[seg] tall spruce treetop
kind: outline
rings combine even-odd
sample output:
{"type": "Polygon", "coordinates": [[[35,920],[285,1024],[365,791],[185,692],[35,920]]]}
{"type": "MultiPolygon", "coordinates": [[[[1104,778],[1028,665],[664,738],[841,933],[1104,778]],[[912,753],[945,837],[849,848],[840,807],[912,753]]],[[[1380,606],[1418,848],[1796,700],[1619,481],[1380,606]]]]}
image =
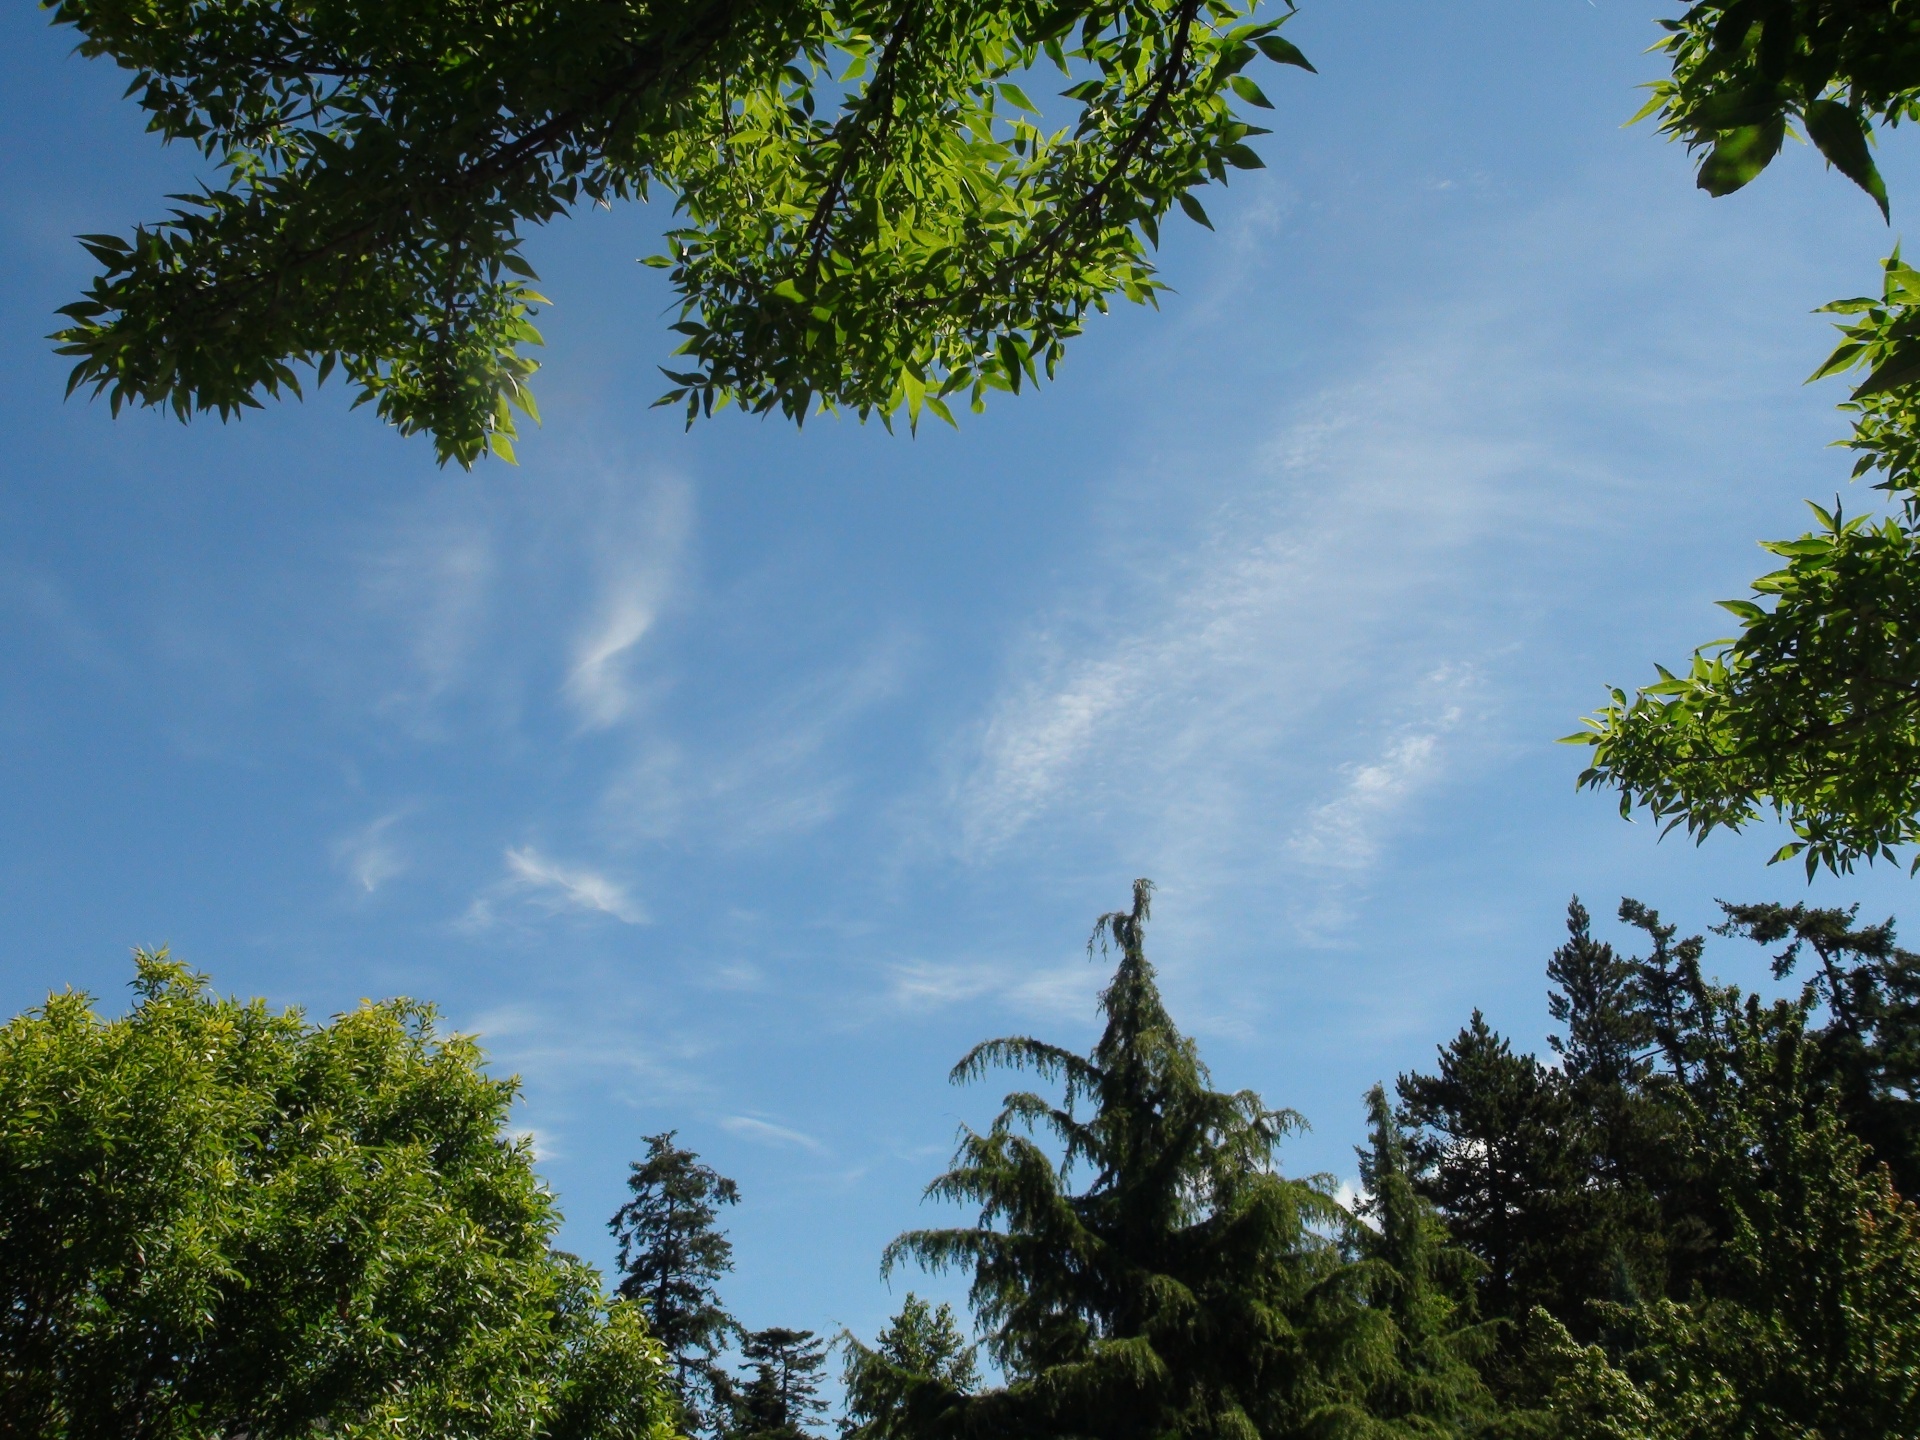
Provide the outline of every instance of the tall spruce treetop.
{"type": "Polygon", "coordinates": [[[1576,896],[1570,903],[1567,917],[1568,939],[1551,957],[1546,971],[1553,986],[1548,998],[1549,1014],[1567,1033],[1548,1037],[1569,1079],[1615,1088],[1636,1084],[1650,1071],[1645,1055],[1652,1042],[1644,1010],[1639,1002],[1639,968],[1633,959],[1618,954],[1609,943],[1593,939],[1589,914],[1576,896]]]}
{"type": "Polygon", "coordinates": [[[930,1198],[979,1206],[976,1225],[905,1233],[888,1249],[887,1260],[972,1270],[971,1301],[1008,1383],[974,1397],[930,1385],[905,1398],[896,1434],[1113,1437],[1272,1437],[1292,1434],[1318,1415],[1334,1420],[1356,1393],[1347,1380],[1382,1335],[1354,1300],[1360,1277],[1328,1237],[1342,1214],[1321,1186],[1283,1178],[1273,1167],[1276,1146],[1300,1121],[1290,1112],[1269,1110],[1256,1093],[1215,1091],[1192,1043],[1166,1014],[1142,945],[1152,886],[1140,880],[1130,910],[1101,917],[1088,950],[1119,951],[1117,970],[1099,1000],[1105,1028],[1089,1056],[1024,1036],[989,1041],[973,1049],[952,1071],[955,1082],[972,1080],[998,1064],[1030,1069],[1064,1086],[1060,1104],[1031,1092],[1013,1093],[987,1133],[964,1130],[954,1165],[927,1188],[930,1198]],[[1037,1127],[1051,1135],[1059,1160],[1031,1132],[1037,1127]]]}
{"type": "Polygon", "coordinates": [[[487,0],[201,0],[158,7],[135,0],[45,0],[56,22],[80,33],[79,50],[124,68],[153,133],[198,148],[217,177],[132,237],[83,236],[102,270],[57,337],[76,360],[71,382],[125,403],[228,416],[335,371],[402,432],[430,432],[442,461],[511,453],[515,409],[529,413],[538,294],[521,247],[527,231],[581,206],[671,193],[681,218],[659,257],[680,300],[678,363],[667,398],[694,416],[728,402],[801,420],[818,404],[911,421],[1051,373],[1089,311],[1160,291],[1148,250],[1173,206],[1207,224],[1193,189],[1261,164],[1237,107],[1271,108],[1245,68],[1261,57],[1310,69],[1301,52],[1238,0],[487,0]]]}
{"type": "Polygon", "coordinates": [[[806,1440],[811,1434],[806,1425],[826,1409],[818,1394],[826,1359],[826,1344],[811,1331],[777,1327],[747,1333],[742,1340],[742,1354],[753,1367],[753,1376],[733,1397],[734,1418],[729,1440],[806,1440]]]}
{"type": "Polygon", "coordinates": [[[618,1244],[619,1295],[645,1304],[653,1330],[676,1365],[680,1393],[691,1423],[702,1424],[721,1401],[725,1386],[717,1380],[713,1361],[737,1326],[717,1296],[717,1280],[732,1267],[731,1242],[717,1224],[718,1207],[739,1202],[737,1184],[700,1162],[695,1153],[674,1145],[676,1131],[646,1137],[648,1158],[632,1163],[628,1184],[632,1196],[608,1222],[618,1244]]]}

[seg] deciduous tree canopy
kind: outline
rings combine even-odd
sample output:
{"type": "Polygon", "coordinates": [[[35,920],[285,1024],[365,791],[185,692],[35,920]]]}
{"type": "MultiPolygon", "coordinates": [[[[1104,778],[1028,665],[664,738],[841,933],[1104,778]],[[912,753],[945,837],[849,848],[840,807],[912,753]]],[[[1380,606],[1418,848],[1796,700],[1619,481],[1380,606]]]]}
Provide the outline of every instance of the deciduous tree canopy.
{"type": "Polygon", "coordinates": [[[79,31],[81,52],[122,66],[157,135],[198,147],[218,177],[132,237],[86,236],[103,269],[57,338],[76,361],[71,381],[113,401],[229,415],[336,370],[402,432],[431,432],[441,461],[511,453],[515,408],[531,413],[536,278],[520,252],[527,231],[586,203],[615,203],[666,190],[681,218],[660,258],[680,299],[681,360],[668,395],[692,416],[729,402],[802,420],[816,404],[911,421],[1051,373],[1091,308],[1154,298],[1157,224],[1177,203],[1204,222],[1193,188],[1260,163],[1236,107],[1269,103],[1245,70],[1258,56],[1306,67],[1302,53],[1238,0],[467,0],[200,0],[159,8],[129,0],[49,0],[55,21],[79,31]]]}
{"type": "Polygon", "coordinates": [[[160,954],[139,957],[136,1004],[125,1018],[102,1021],[85,996],[67,992],[0,1028],[0,1434],[25,1440],[206,1440],[419,1434],[487,1440],[670,1440],[672,1415],[663,1356],[634,1305],[604,1300],[592,1269],[550,1248],[559,1220],[552,1196],[532,1173],[528,1145],[505,1133],[516,1084],[486,1077],[471,1039],[439,1035],[431,1009],[404,1002],[369,1005],[316,1027],[295,1013],[213,997],[203,979],[160,954]]]}

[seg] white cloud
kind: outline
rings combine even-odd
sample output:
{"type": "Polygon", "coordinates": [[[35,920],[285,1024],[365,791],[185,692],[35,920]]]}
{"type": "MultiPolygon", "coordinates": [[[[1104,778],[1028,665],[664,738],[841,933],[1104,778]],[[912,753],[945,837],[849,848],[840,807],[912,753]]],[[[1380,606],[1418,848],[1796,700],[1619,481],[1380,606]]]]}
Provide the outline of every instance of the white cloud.
{"type": "MultiPolygon", "coordinates": [[[[1341,765],[1342,783],[1336,795],[1310,810],[1306,819],[1288,838],[1285,849],[1292,858],[1310,869],[1353,873],[1368,870],[1380,860],[1385,839],[1404,811],[1443,778],[1446,739],[1459,725],[1465,713],[1461,704],[1435,703],[1430,694],[1423,709],[1437,712],[1428,720],[1401,725],[1370,760],[1341,765]]],[[[1471,688],[1473,678],[1442,671],[1428,678],[1431,691],[1443,694],[1471,688]]]]}
{"type": "Polygon", "coordinates": [[[648,923],[648,914],[624,884],[592,869],[553,861],[530,845],[506,850],[507,877],[476,901],[465,916],[468,927],[485,928],[498,920],[498,902],[514,897],[554,913],[569,911],[605,915],[632,926],[648,923]]]}
{"type": "MultiPolygon", "coordinates": [[[[1524,444],[1441,434],[1420,439],[1362,420],[1359,406],[1347,399],[1333,416],[1296,424],[1244,475],[1197,536],[1158,535],[1158,556],[1118,541],[1108,563],[1121,577],[1042,623],[981,731],[976,754],[955,791],[963,855],[982,860],[1036,827],[1082,821],[1115,829],[1140,821],[1179,850],[1224,851],[1263,843],[1282,797],[1274,788],[1342,763],[1325,749],[1369,715],[1391,715],[1427,687],[1437,630],[1429,600],[1502,522],[1505,483],[1542,463],[1524,444]]],[[[1431,747],[1409,736],[1390,765],[1407,770],[1431,747]]],[[[1362,787],[1385,777],[1355,772],[1362,787]]]]}
{"type": "Polygon", "coordinates": [[[388,832],[408,813],[402,809],[383,816],[337,841],[333,849],[335,862],[362,892],[369,895],[407,870],[409,862],[388,832]]]}
{"type": "Polygon", "coordinates": [[[575,638],[564,693],[586,730],[605,729],[622,721],[636,708],[640,693],[632,674],[638,650],[656,624],[678,572],[693,519],[689,487],[677,481],[661,481],[652,487],[645,504],[601,529],[594,566],[599,588],[588,616],[575,638]]]}
{"type": "MultiPolygon", "coordinates": [[[[1301,395],[1266,433],[1237,438],[1191,429],[1141,440],[1152,464],[1115,485],[1086,562],[1013,648],[1002,685],[969,734],[954,745],[941,846],[973,865],[1032,865],[1056,856],[1153,875],[1197,901],[1205,892],[1267,893],[1297,919],[1299,891],[1359,886],[1437,798],[1509,745],[1519,656],[1539,640],[1551,580],[1528,570],[1618,509],[1618,493],[1639,484],[1582,447],[1555,446],[1547,420],[1563,402],[1559,372],[1536,363],[1527,317],[1480,296],[1436,311],[1364,373],[1301,395]]],[[[1337,907],[1323,909],[1301,938],[1325,941],[1337,907]]]]}
{"type": "Polygon", "coordinates": [[[1104,981],[1105,973],[1083,961],[1039,968],[1000,965],[911,961],[888,967],[885,1003],[893,1010],[924,1014],[987,999],[1021,1017],[1084,1019],[1093,1013],[1096,992],[1104,981]]]}
{"type": "Polygon", "coordinates": [[[825,666],[801,683],[784,688],[732,722],[729,732],[678,743],[653,734],[642,736],[603,794],[602,811],[621,835],[652,840],[691,832],[730,849],[767,843],[816,830],[839,814],[845,803],[850,767],[843,742],[864,717],[900,690],[914,647],[906,634],[889,629],[846,663],[825,666]]]}
{"type": "Polygon", "coordinates": [[[824,1154],[825,1148],[818,1140],[801,1132],[747,1116],[728,1116],[720,1120],[721,1127],[744,1138],[772,1144],[790,1146],[824,1154]]]}
{"type": "Polygon", "coordinates": [[[362,568],[361,593],[369,608],[398,623],[406,673],[385,696],[382,708],[416,714],[459,684],[478,645],[487,619],[499,558],[485,515],[471,510],[455,510],[448,513],[418,515],[396,529],[362,568]]]}

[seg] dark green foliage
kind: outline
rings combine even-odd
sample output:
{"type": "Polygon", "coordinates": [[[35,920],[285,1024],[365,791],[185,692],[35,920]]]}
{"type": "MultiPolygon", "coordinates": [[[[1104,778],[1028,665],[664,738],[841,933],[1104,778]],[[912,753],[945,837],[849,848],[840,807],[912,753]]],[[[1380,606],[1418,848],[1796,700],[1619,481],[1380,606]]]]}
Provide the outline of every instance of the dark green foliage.
{"type": "Polygon", "coordinates": [[[1728,905],[1721,932],[1779,946],[1773,970],[1783,980],[1810,954],[1815,971],[1796,996],[1769,1004],[1703,978],[1700,939],[1683,940],[1651,910],[1627,900],[1620,915],[1652,941],[1647,957],[1627,960],[1593,938],[1576,904],[1568,938],[1551,963],[1562,1070],[1538,1072],[1476,1020],[1443,1055],[1440,1075],[1402,1078],[1403,1113],[1424,1127],[1409,1147],[1420,1187],[1462,1241],[1495,1268],[1517,1250],[1512,1283],[1483,1287],[1484,1305],[1510,1325],[1491,1377],[1506,1406],[1487,1434],[1546,1440],[1731,1440],[1736,1437],[1892,1436],[1920,1433],[1920,1216],[1897,1188],[1898,1165],[1911,1165],[1911,1024],[1916,957],[1898,949],[1891,924],[1856,928],[1854,910],[1728,905]],[[1488,1095],[1558,1091],[1560,1149],[1495,1144],[1498,1120],[1533,1107],[1484,1103],[1488,1095]],[[1615,1257],[1611,1277],[1599,1265],[1607,1245],[1615,1257]]]}
{"type": "Polygon", "coordinates": [[[296,1013],[212,997],[203,979],[161,955],[140,955],[132,1013],[103,1022],[83,995],[63,993],[0,1028],[0,1435],[30,1440],[307,1440],[316,1435],[420,1434],[475,1440],[668,1440],[671,1418],[663,1356],[634,1305],[604,1301],[591,1269],[549,1248],[560,1216],[531,1168],[526,1142],[505,1138],[515,1083],[487,1078],[472,1040],[438,1035],[431,1009],[402,1001],[367,1006],[315,1027],[296,1013]]]}
{"type": "Polygon", "coordinates": [[[1725,1210],[1726,1242],[1716,1283],[1683,1302],[1662,1299],[1597,1307],[1606,1321],[1607,1345],[1582,1349],[1542,1311],[1532,1317],[1528,1359],[1538,1391],[1533,1408],[1510,1415],[1502,1433],[1572,1440],[1870,1440],[1920,1432],[1920,1213],[1893,1190],[1888,1177],[1844,1126],[1833,1093],[1816,1078],[1801,1004],[1748,1001],[1722,1011],[1714,1022],[1718,1056],[1688,1097],[1713,1200],[1725,1210]]]}
{"type": "Polygon", "coordinates": [[[1901,1193],[1920,1196],[1920,955],[1896,947],[1893,921],[1855,928],[1857,906],[1845,910],[1765,904],[1725,906],[1727,921],[1719,933],[1744,936],[1766,946],[1787,942],[1773,962],[1776,979],[1789,977],[1809,950],[1815,962],[1802,1005],[1825,1013],[1827,1023],[1807,1037],[1810,1053],[1804,1063],[1812,1080],[1833,1097],[1850,1129],[1889,1170],[1901,1193]]]}
{"type": "Polygon", "coordinates": [[[1700,187],[1717,196],[1738,190],[1761,172],[1779,151],[1790,123],[1798,122],[1827,161],[1867,191],[1885,214],[1888,194],[1870,155],[1869,130],[1875,122],[1891,126],[1920,114],[1920,7],[1906,0],[1707,0],[1675,20],[1661,22],[1670,33],[1660,48],[1671,58],[1671,76],[1651,86],[1654,94],[1641,114],[1659,114],[1663,132],[1684,140],[1690,149],[1705,150],[1698,177],[1700,187]]]}
{"type": "Polygon", "coordinates": [[[697,1154],[674,1145],[675,1131],[647,1137],[648,1158],[633,1163],[627,1183],[632,1196],[608,1222],[618,1244],[619,1295],[644,1304],[651,1328],[674,1363],[685,1425],[693,1429],[713,1428],[723,1407],[728,1385],[715,1359],[738,1327],[719,1301],[717,1281],[733,1265],[731,1242],[717,1224],[718,1206],[739,1204],[738,1185],[700,1162],[697,1154]]]}
{"type": "Polygon", "coordinates": [[[990,1041],[969,1052],[952,1074],[964,1082],[1001,1063],[1034,1069],[1065,1089],[1060,1104],[1028,1091],[1010,1094],[990,1131],[965,1131],[952,1168],[928,1188],[931,1197],[980,1207],[976,1225],[903,1234],[886,1257],[970,1270],[972,1304],[1007,1383],[971,1397],[942,1384],[907,1389],[900,1413],[876,1417],[877,1434],[926,1436],[1277,1437],[1308,1433],[1362,1433],[1364,1380],[1392,1359],[1392,1338],[1382,1316],[1361,1304],[1365,1274],[1330,1237],[1342,1214],[1320,1185],[1285,1179],[1272,1166],[1276,1147],[1298,1118],[1266,1107],[1256,1093],[1214,1091],[1194,1048],[1166,1015],[1142,945],[1151,886],[1141,881],[1130,910],[1101,917],[1095,939],[1120,953],[1116,971],[1100,1002],[1106,1027],[1088,1057],[1026,1037],[990,1041]],[[1030,1132],[1044,1129],[1060,1148],[1057,1162],[1030,1132]]]}
{"type": "Polygon", "coordinates": [[[909,1417],[919,1396],[932,1407],[972,1393],[980,1386],[974,1351],[961,1332],[949,1304],[934,1307],[909,1291],[899,1315],[881,1332],[871,1350],[847,1336],[845,1418],[842,1428],[846,1440],[887,1440],[916,1433],[909,1417]]]}
{"type": "Polygon", "coordinates": [[[802,1440],[811,1434],[806,1425],[826,1409],[817,1394],[826,1360],[826,1344],[811,1331],[774,1327],[744,1334],[741,1351],[754,1370],[751,1379],[732,1397],[733,1421],[728,1440],[802,1440]]]}
{"type": "Polygon", "coordinates": [[[56,22],[126,71],[154,133],[198,148],[218,178],[132,237],[84,237],[102,271],[57,337],[76,362],[71,381],[123,403],[229,415],[336,370],[402,432],[431,432],[441,462],[510,454],[516,408],[530,414],[535,276],[519,253],[527,231],[583,205],[640,198],[664,186],[682,217],[661,257],[680,300],[681,368],[668,373],[689,418],[730,402],[800,420],[817,406],[952,419],[947,401],[1049,376],[1090,310],[1159,293],[1148,249],[1174,204],[1204,218],[1191,190],[1261,164],[1237,107],[1270,107],[1244,70],[1259,57],[1311,69],[1278,28],[1232,0],[940,0],[662,0],[503,0],[477,7],[448,0],[193,0],[161,8],[129,0],[46,0],[56,22]],[[1066,85],[1038,110],[1021,85],[1066,85]]]}
{"type": "Polygon", "coordinates": [[[1496,1339],[1492,1325],[1476,1323],[1473,1287],[1485,1268],[1470,1252],[1453,1243],[1431,1203],[1419,1194],[1413,1182],[1405,1141],[1383,1087],[1375,1086],[1367,1096],[1371,1143],[1359,1152],[1364,1197],[1357,1210],[1367,1223],[1355,1227],[1356,1246],[1369,1263],[1372,1303],[1393,1321],[1393,1364],[1380,1368],[1366,1398],[1366,1411],[1387,1423],[1387,1432],[1440,1436],[1472,1433],[1493,1412],[1493,1400],[1478,1367],[1490,1354],[1496,1339]]]}
{"type": "Polygon", "coordinates": [[[1541,1304],[1558,1314],[1576,1312],[1601,1282],[1607,1253],[1590,1244],[1584,1227],[1583,1159],[1570,1098],[1551,1072],[1530,1055],[1517,1054],[1476,1009],[1468,1025],[1440,1052],[1436,1074],[1404,1074],[1397,1083],[1401,1121],[1413,1132],[1409,1143],[1423,1195],[1437,1206],[1453,1236],[1487,1266],[1480,1290],[1482,1310],[1490,1316],[1511,1317],[1541,1304]]]}

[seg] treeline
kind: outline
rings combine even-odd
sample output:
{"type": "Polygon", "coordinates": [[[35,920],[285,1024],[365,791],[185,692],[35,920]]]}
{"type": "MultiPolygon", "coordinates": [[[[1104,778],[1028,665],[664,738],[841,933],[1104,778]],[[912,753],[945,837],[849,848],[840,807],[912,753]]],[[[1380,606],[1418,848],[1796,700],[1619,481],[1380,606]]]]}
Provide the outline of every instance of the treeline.
{"type": "Polygon", "coordinates": [[[1719,933],[1768,946],[1785,996],[1769,1001],[1708,977],[1704,947],[1632,900],[1619,913],[1645,940],[1632,955],[1596,939],[1577,900],[1549,968],[1550,1056],[1520,1053],[1475,1012],[1435,1065],[1372,1091],[1358,1202],[1343,1207],[1330,1177],[1287,1177],[1277,1149],[1301,1121],[1250,1091],[1222,1092],[1164,1008],[1143,946],[1151,887],[1140,881],[1129,909],[1101,917],[1091,943],[1115,961],[1100,1039],[1086,1055],[1023,1036],[984,1042],[959,1061],[958,1082],[1007,1066],[1035,1074],[985,1130],[969,1130],[927,1194],[975,1211],[974,1223],[901,1235],[882,1260],[966,1275],[974,1329],[913,1295],[872,1344],[788,1327],[743,1331],[720,1296],[733,1259],[722,1221],[740,1191],[667,1132],[650,1138],[612,1225],[620,1271],[610,1295],[583,1264],[551,1247],[558,1214],[505,1125],[513,1084],[485,1078],[470,1040],[436,1036],[431,1011],[397,1002],[321,1025],[211,996],[204,981],[162,957],[143,957],[133,1013],[102,1022],[81,996],[59,996],[0,1030],[0,1433],[40,1437],[510,1436],[559,1440],[804,1440],[829,1424],[822,1392],[838,1346],[841,1440],[1476,1437],[1492,1440],[1822,1440],[1920,1435],[1920,1215],[1907,1198],[1920,1171],[1920,959],[1847,910],[1730,905],[1719,933]]]}

